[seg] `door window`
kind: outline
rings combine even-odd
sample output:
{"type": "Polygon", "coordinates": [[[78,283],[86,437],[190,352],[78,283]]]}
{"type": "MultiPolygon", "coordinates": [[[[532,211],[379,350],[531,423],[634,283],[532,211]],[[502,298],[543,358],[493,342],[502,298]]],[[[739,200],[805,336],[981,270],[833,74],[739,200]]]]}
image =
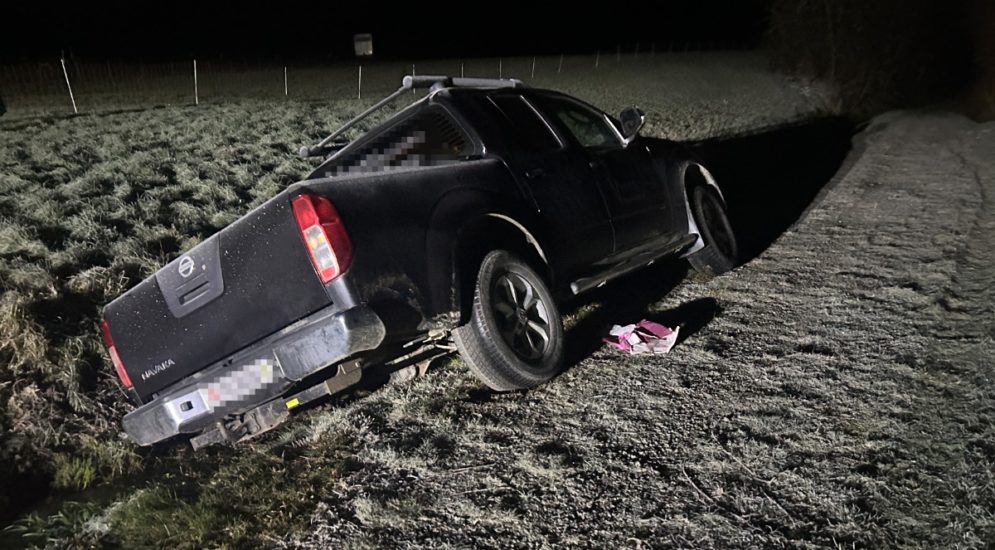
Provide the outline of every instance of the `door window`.
{"type": "Polygon", "coordinates": [[[571,101],[559,99],[545,98],[544,105],[546,112],[556,119],[573,135],[580,145],[587,148],[617,147],[621,145],[617,133],[603,114],[578,103],[571,101]]]}
{"type": "Polygon", "coordinates": [[[506,121],[507,130],[516,137],[516,142],[529,151],[544,152],[560,149],[562,145],[556,136],[533,108],[522,96],[515,95],[511,96],[495,96],[487,99],[500,112],[500,116],[506,121]]]}

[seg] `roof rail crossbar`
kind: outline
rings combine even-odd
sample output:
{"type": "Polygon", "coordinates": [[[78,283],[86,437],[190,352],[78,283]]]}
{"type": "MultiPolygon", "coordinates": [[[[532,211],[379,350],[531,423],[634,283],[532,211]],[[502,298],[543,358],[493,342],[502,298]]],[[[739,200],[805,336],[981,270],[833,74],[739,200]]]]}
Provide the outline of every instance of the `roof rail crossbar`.
{"type": "Polygon", "coordinates": [[[506,79],[450,77],[443,75],[422,75],[416,76],[408,75],[403,77],[402,83],[402,87],[407,89],[414,88],[455,87],[478,87],[501,88],[509,87],[513,88],[526,87],[523,81],[516,79],[506,79]]]}
{"type": "Polygon", "coordinates": [[[416,76],[412,75],[407,75],[402,78],[402,89],[423,88],[429,88],[439,83],[443,84],[445,86],[451,86],[453,79],[444,75],[420,75],[416,76]]]}
{"type": "MultiPolygon", "coordinates": [[[[405,92],[412,89],[427,88],[436,89],[448,87],[507,87],[511,88],[526,87],[523,81],[516,79],[462,78],[453,78],[442,75],[404,75],[400,88],[350,120],[337,130],[312,146],[302,146],[298,153],[300,157],[322,156],[335,149],[332,142],[360,121],[391,102],[405,92]]],[[[342,148],[342,144],[336,148],[342,148]]]]}
{"type": "Polygon", "coordinates": [[[298,153],[300,157],[305,158],[313,156],[324,155],[328,144],[359,122],[374,112],[391,102],[403,93],[411,88],[403,86],[350,120],[337,130],[323,139],[315,145],[309,146],[302,146],[298,153]]]}
{"type": "Polygon", "coordinates": [[[525,83],[518,79],[506,79],[474,78],[470,77],[466,78],[459,77],[451,79],[453,87],[476,87],[517,88],[526,87],[525,83]]]}

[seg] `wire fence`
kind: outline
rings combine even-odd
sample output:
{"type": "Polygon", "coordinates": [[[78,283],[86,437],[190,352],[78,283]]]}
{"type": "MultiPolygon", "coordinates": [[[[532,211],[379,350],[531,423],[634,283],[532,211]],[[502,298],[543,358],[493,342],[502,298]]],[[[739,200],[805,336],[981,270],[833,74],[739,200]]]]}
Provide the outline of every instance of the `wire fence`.
{"type": "Polygon", "coordinates": [[[245,99],[329,100],[377,98],[396,89],[402,76],[408,74],[432,74],[497,78],[516,78],[542,85],[551,85],[565,77],[602,73],[606,76],[615,69],[631,70],[635,65],[652,63],[659,57],[688,52],[750,49],[750,43],[681,43],[659,49],[653,44],[611,48],[582,55],[525,56],[417,61],[356,60],[346,63],[324,64],[201,58],[152,62],[81,59],[74,57],[0,65],[0,92],[7,109],[6,118],[148,108],[166,105],[187,105],[245,99]]]}

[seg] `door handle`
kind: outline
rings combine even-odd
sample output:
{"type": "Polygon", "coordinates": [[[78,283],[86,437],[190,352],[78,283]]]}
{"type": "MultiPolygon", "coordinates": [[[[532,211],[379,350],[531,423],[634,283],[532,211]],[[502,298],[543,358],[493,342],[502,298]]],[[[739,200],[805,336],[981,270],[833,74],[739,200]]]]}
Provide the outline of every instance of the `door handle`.
{"type": "Polygon", "coordinates": [[[543,169],[539,168],[535,168],[527,171],[525,173],[526,178],[531,179],[536,179],[544,177],[546,173],[543,169]]]}

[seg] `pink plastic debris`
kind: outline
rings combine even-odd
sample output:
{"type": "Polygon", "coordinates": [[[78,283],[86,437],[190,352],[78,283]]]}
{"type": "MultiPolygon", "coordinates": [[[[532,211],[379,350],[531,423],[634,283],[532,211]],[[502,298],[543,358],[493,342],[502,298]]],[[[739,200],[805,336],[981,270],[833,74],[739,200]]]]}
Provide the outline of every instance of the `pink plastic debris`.
{"type": "Polygon", "coordinates": [[[647,353],[662,354],[668,353],[676,343],[679,331],[679,327],[672,329],[663,325],[644,319],[637,323],[623,326],[614,325],[610,331],[611,338],[604,338],[604,342],[628,354],[643,354],[647,353]]]}

